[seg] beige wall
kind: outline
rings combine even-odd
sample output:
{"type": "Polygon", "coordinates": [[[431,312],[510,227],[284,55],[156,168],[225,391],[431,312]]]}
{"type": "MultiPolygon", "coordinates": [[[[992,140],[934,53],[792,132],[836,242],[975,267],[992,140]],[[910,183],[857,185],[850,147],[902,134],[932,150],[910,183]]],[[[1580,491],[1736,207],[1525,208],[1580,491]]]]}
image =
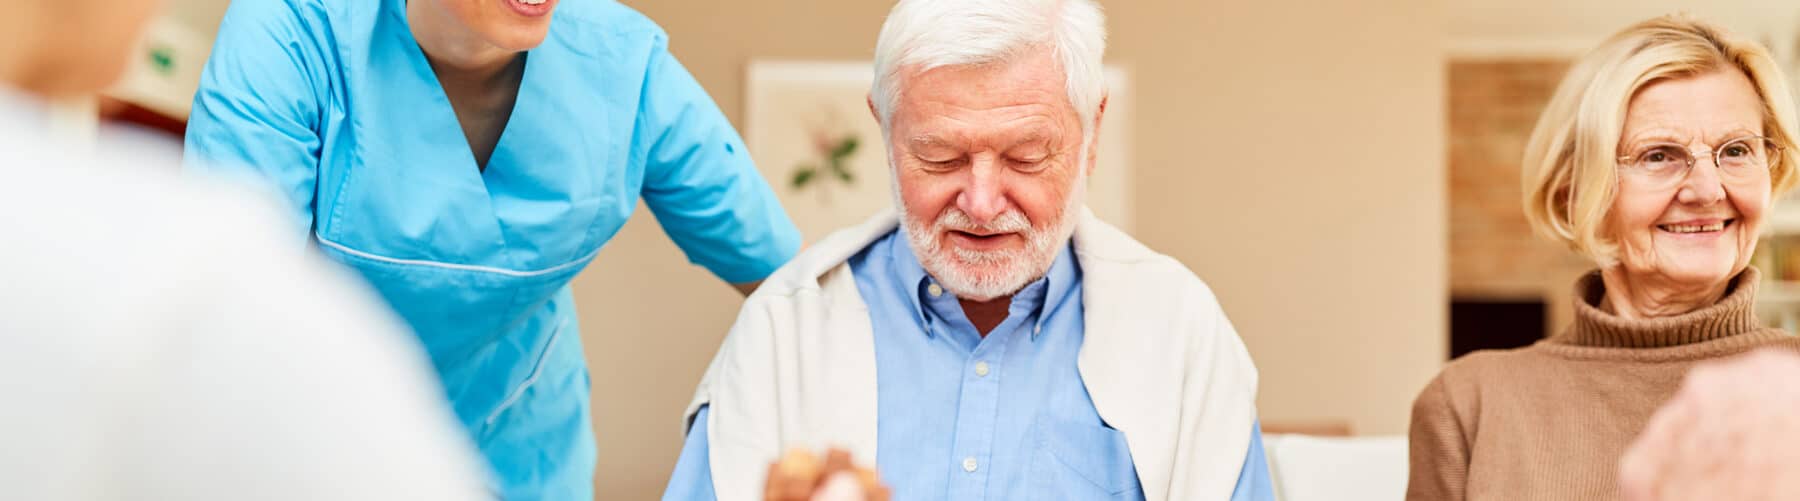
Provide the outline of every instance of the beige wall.
{"type": "MultiPolygon", "coordinates": [[[[1137,235],[1146,243],[1185,262],[1213,286],[1263,371],[1260,409],[1266,421],[1345,419],[1363,433],[1404,433],[1410,399],[1439,366],[1445,350],[1446,268],[1442,17],[1433,1],[1329,2],[1287,7],[1261,2],[1102,0],[1112,18],[1109,60],[1131,67],[1139,103],[1135,143],[1137,235]]],[[[650,499],[660,492],[680,445],[678,415],[735,312],[737,297],[684,260],[642,210],[576,284],[592,371],[601,456],[600,491],[603,499],[650,499]]],[[[741,124],[743,71],[749,58],[867,59],[889,2],[786,0],[640,0],[627,2],[657,20],[672,34],[673,49],[734,121],[741,124]]]]}
{"type": "Polygon", "coordinates": [[[1791,57],[1800,56],[1795,37],[1800,34],[1800,3],[1762,0],[1579,0],[1446,0],[1448,49],[1458,57],[1570,57],[1584,53],[1606,37],[1632,23],[1655,16],[1678,12],[1686,12],[1722,25],[1741,35],[1775,43],[1771,44],[1778,56],[1791,57]]]}
{"type": "Polygon", "coordinates": [[[1149,245],[1182,260],[1215,288],[1264,375],[1259,406],[1266,422],[1347,418],[1359,433],[1399,433],[1405,430],[1411,399],[1438,367],[1446,352],[1446,263],[1443,74],[1438,3],[1408,0],[1380,2],[1314,2],[1303,8],[1273,6],[1265,2],[1116,2],[1113,57],[1133,61],[1139,81],[1139,236],[1149,245]]]}

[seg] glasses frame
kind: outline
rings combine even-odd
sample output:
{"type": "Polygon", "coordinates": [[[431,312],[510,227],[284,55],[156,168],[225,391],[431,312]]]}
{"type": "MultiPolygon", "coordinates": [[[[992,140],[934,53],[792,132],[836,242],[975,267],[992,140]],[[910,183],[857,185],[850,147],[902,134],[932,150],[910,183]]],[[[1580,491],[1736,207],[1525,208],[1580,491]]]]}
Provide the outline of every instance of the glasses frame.
{"type": "Polygon", "coordinates": [[[1784,150],[1782,146],[1772,138],[1758,135],[1750,135],[1735,138],[1725,141],[1710,149],[1693,150],[1679,144],[1669,143],[1655,143],[1640,149],[1640,153],[1636,155],[1624,155],[1617,157],[1619,165],[1636,170],[1639,163],[1638,159],[1651,148],[1662,147],[1674,147],[1687,153],[1687,160],[1686,165],[1681,172],[1680,178],[1684,178],[1699,161],[1702,155],[1711,158],[1716,168],[1724,169],[1717,156],[1718,150],[1724,149],[1736,143],[1754,140],[1761,140],[1765,143],[1767,154],[1762,166],[1765,170],[1772,168],[1774,164],[1778,163],[1784,150]]]}

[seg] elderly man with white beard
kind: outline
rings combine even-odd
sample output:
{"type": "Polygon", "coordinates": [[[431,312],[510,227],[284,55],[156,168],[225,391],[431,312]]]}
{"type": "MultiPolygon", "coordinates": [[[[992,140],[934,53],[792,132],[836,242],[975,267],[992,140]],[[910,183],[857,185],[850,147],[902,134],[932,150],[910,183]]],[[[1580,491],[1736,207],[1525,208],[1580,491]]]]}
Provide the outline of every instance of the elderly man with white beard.
{"type": "Polygon", "coordinates": [[[892,10],[879,36],[869,106],[885,137],[899,214],[883,214],[821,240],[771,277],[748,299],[687,409],[688,438],[664,499],[822,499],[832,479],[857,478],[866,499],[1273,499],[1254,406],[1258,373],[1209,288],[1179,262],[1151,250],[1093,216],[1082,204],[1106,104],[1101,61],[1106,39],[1102,12],[1091,0],[901,0],[892,10]],[[853,468],[841,453],[826,461],[785,451],[814,451],[837,446],[875,470],[853,468]]]}

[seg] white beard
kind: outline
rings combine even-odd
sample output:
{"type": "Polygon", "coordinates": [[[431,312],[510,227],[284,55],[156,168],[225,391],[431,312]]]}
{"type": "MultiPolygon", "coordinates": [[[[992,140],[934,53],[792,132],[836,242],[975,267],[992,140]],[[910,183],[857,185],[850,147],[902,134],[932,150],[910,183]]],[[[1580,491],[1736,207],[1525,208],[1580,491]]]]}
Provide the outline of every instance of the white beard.
{"type": "Polygon", "coordinates": [[[1064,206],[1054,219],[1041,226],[1035,225],[1016,209],[1010,209],[986,225],[975,224],[959,209],[951,205],[931,224],[918,220],[908,213],[896,185],[894,193],[901,215],[902,229],[912,250],[927,273],[937,280],[938,284],[960,298],[978,301],[986,301],[1011,295],[1044,275],[1071,236],[1077,219],[1074,215],[1085,199],[1085,173],[1077,176],[1064,206]],[[981,233],[999,233],[1018,232],[1026,239],[1026,246],[1017,250],[981,251],[947,246],[941,237],[948,230],[960,230],[981,233]]]}

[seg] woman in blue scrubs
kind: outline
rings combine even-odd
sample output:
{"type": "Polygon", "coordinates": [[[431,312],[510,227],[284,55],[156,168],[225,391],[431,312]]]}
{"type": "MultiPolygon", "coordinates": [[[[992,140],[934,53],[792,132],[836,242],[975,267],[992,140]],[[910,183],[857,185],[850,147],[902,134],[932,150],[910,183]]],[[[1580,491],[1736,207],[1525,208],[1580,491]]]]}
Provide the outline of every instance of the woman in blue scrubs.
{"type": "Polygon", "coordinates": [[[295,215],[295,246],[308,237],[327,255],[359,271],[412,327],[428,349],[458,415],[499,476],[495,493],[508,499],[591,499],[595,450],[589,422],[588,380],[568,283],[621,227],[641,197],[690,260],[746,291],[797,252],[798,233],[752,165],[739,138],[700,86],[669,53],[666,35],[647,18],[610,0],[450,0],[234,0],[228,9],[193,107],[186,143],[189,169],[256,174],[279,191],[295,215]]]}

